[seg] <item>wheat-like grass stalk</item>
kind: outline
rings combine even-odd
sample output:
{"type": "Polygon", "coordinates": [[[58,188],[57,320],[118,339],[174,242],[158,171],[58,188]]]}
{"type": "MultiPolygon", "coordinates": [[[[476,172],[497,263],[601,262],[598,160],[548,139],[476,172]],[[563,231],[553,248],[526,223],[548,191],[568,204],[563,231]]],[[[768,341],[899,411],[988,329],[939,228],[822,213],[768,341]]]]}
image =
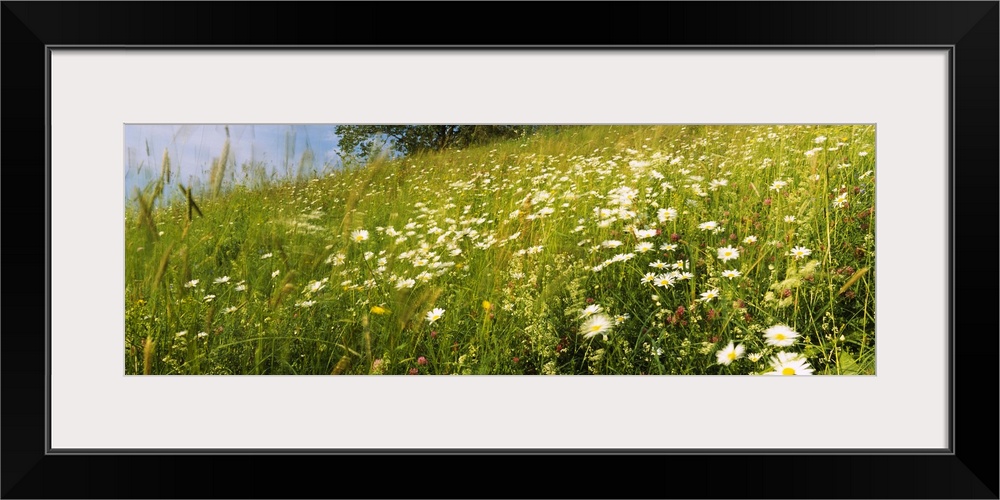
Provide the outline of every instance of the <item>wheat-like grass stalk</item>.
{"type": "Polygon", "coordinates": [[[269,305],[273,308],[279,305],[284,299],[288,295],[294,290],[294,286],[291,282],[296,273],[295,271],[289,271],[275,293],[269,301],[269,305]]]}
{"type": "Polygon", "coordinates": [[[152,372],[152,364],[155,347],[155,343],[150,336],[147,336],[144,343],[143,358],[143,375],[150,375],[152,372]]]}
{"type": "Polygon", "coordinates": [[[230,151],[230,140],[228,136],[228,126],[226,130],[227,138],[223,145],[222,151],[217,162],[214,163],[211,174],[212,190],[213,196],[217,196],[221,190],[222,182],[223,181],[230,151]]]}
{"type": "Polygon", "coordinates": [[[219,158],[212,158],[211,162],[211,166],[209,176],[209,184],[213,189],[214,194],[214,187],[216,183],[216,178],[218,174],[218,168],[219,158]]]}
{"type": "Polygon", "coordinates": [[[159,234],[154,220],[153,219],[151,202],[146,200],[141,191],[136,187],[135,194],[140,207],[139,220],[139,226],[144,227],[147,231],[147,236],[150,241],[155,241],[159,239],[159,234]]]}
{"type": "Polygon", "coordinates": [[[306,149],[303,153],[300,159],[297,175],[298,180],[302,180],[307,170],[311,170],[313,166],[314,160],[314,155],[311,149],[306,149]]]}
{"type": "Polygon", "coordinates": [[[171,164],[167,148],[165,149],[163,155],[161,166],[161,180],[166,184],[170,183],[171,175],[171,164]]]}
{"type": "Polygon", "coordinates": [[[340,359],[334,368],[331,372],[331,375],[340,375],[346,371],[350,364],[350,359],[349,355],[345,354],[340,359]]]}

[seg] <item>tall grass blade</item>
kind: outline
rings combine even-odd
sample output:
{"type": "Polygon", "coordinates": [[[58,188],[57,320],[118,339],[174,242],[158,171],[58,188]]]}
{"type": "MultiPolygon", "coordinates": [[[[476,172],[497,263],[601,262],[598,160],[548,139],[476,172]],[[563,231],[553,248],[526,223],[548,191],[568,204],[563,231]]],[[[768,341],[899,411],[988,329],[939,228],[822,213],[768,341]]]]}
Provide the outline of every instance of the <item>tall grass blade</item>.
{"type": "Polygon", "coordinates": [[[168,267],[169,261],[174,243],[171,243],[165,250],[160,261],[153,283],[153,289],[158,288],[162,282],[164,276],[168,267]]]}
{"type": "Polygon", "coordinates": [[[859,270],[852,275],[846,283],[842,286],[838,292],[838,295],[843,294],[857,282],[862,276],[868,272],[869,268],[870,267],[866,267],[859,270]]]}

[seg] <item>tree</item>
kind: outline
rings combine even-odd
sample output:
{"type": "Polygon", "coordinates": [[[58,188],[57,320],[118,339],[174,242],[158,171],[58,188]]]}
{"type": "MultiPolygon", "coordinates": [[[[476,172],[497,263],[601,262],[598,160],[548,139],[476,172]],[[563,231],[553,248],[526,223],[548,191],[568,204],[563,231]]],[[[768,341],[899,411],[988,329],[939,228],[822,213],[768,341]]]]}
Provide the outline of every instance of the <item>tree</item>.
{"type": "Polygon", "coordinates": [[[340,149],[348,154],[357,154],[366,157],[376,152],[384,143],[396,152],[405,155],[428,150],[442,150],[450,148],[462,148],[496,139],[514,138],[534,131],[538,126],[516,125],[344,125],[336,127],[335,131],[339,138],[340,149]]]}

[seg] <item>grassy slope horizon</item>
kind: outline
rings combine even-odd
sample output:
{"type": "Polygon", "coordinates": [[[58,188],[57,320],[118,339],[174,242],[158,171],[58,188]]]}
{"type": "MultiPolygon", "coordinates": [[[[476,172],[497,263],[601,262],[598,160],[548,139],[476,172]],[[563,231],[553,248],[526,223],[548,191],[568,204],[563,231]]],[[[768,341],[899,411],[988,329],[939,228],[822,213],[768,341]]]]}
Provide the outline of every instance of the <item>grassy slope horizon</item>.
{"type": "Polygon", "coordinates": [[[372,162],[310,180],[227,187],[215,197],[208,193],[193,196],[203,217],[175,194],[166,207],[144,211],[132,202],[126,208],[125,371],[132,374],[873,374],[875,363],[874,126],[574,126],[482,146],[372,162]]]}

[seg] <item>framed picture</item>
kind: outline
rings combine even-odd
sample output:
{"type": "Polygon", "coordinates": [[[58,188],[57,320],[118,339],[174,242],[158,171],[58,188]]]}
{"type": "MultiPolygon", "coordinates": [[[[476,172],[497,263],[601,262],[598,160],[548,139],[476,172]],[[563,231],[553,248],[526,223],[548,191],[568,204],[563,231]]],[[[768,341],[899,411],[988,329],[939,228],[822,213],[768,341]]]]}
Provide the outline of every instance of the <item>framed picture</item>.
{"type": "MultiPolygon", "coordinates": [[[[339,475],[388,466],[397,482],[337,484],[330,496],[444,496],[432,479],[436,467],[449,484],[507,495],[750,497],[998,497],[996,448],[995,406],[979,385],[994,395],[996,336],[963,342],[955,333],[985,329],[964,298],[985,295],[978,277],[993,261],[970,256],[995,240],[991,223],[956,234],[961,222],[996,213],[998,2],[575,5],[576,31],[625,16],[631,29],[613,29],[616,45],[567,32],[571,45],[489,40],[483,30],[442,45],[433,33],[404,40],[418,14],[442,20],[449,5],[326,4],[333,17],[311,4],[117,4],[4,2],[5,124],[7,183],[18,187],[12,228],[45,237],[16,239],[16,257],[46,271],[44,280],[19,277],[8,311],[36,312],[4,336],[4,497],[302,496],[324,482],[293,480],[316,460],[339,475]],[[556,480],[541,488],[470,473],[484,454],[513,471],[548,466],[556,480]],[[569,468],[612,458],[634,479],[596,486],[569,468]],[[681,19],[718,19],[695,29],[681,19]]],[[[499,26],[523,18],[525,12],[485,12],[499,26]]],[[[567,23],[538,13],[542,25],[567,23]]]]}

